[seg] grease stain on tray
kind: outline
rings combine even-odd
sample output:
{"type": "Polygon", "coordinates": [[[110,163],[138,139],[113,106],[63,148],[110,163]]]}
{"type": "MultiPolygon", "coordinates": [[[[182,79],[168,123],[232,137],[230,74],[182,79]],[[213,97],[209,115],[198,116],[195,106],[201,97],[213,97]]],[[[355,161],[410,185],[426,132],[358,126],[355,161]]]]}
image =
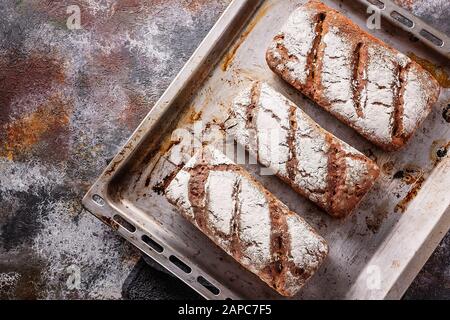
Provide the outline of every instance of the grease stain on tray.
{"type": "Polygon", "coordinates": [[[117,231],[119,228],[119,224],[113,219],[109,217],[103,216],[97,216],[99,220],[106,224],[107,225],[109,225],[113,230],[117,231]]]}
{"type": "Polygon", "coordinates": [[[179,139],[174,139],[172,137],[165,139],[160,145],[159,149],[159,153],[164,156],[171,150],[173,146],[177,145],[181,142],[181,138],[179,139]]]}
{"type": "Polygon", "coordinates": [[[384,204],[374,210],[372,215],[367,216],[366,219],[366,225],[369,230],[373,233],[377,233],[380,229],[384,221],[385,221],[389,214],[389,212],[386,207],[387,207],[387,204],[384,204]]]}
{"type": "Polygon", "coordinates": [[[395,165],[394,161],[388,161],[382,165],[382,171],[387,175],[392,175],[395,165]]]}
{"type": "Polygon", "coordinates": [[[194,110],[193,110],[189,117],[189,120],[193,123],[200,120],[202,115],[202,111],[201,110],[197,112],[194,110]]]}
{"type": "Polygon", "coordinates": [[[407,165],[403,168],[404,169],[398,171],[393,175],[393,179],[401,179],[402,182],[408,185],[410,185],[414,183],[424,174],[422,169],[419,167],[415,165],[411,164],[407,165]]]}
{"type": "Polygon", "coordinates": [[[425,179],[423,175],[416,180],[407,194],[394,208],[394,212],[399,213],[404,213],[408,207],[409,203],[415,198],[422,187],[425,181],[425,179]]]}
{"type": "Polygon", "coordinates": [[[426,59],[419,57],[413,53],[409,51],[408,55],[410,58],[419,64],[425,69],[433,75],[434,77],[443,88],[450,88],[450,78],[447,72],[445,71],[443,66],[440,66],[435,64],[431,62],[426,59]]]}
{"type": "Polygon", "coordinates": [[[400,268],[401,266],[401,262],[398,260],[393,260],[391,266],[391,268],[400,268]]]}
{"type": "MultiPolygon", "coordinates": [[[[393,176],[393,180],[399,179],[403,183],[412,186],[406,195],[406,196],[401,199],[394,208],[394,212],[399,213],[404,213],[408,207],[409,203],[416,197],[423,185],[426,179],[426,172],[417,165],[410,164],[405,166],[402,170],[397,171],[393,176]]],[[[442,140],[436,140],[432,142],[430,149],[429,156],[432,166],[431,170],[437,166],[442,160],[448,156],[448,151],[450,147],[450,141],[442,140]]]]}
{"type": "Polygon", "coordinates": [[[439,163],[448,155],[448,151],[450,147],[450,141],[442,140],[435,140],[437,141],[433,141],[433,142],[430,149],[430,159],[432,162],[435,167],[438,163],[439,163]]]}
{"type": "Polygon", "coordinates": [[[249,24],[245,30],[240,36],[229,52],[226,54],[221,67],[222,71],[227,71],[233,62],[237,52],[243,43],[244,43],[248,36],[254,29],[258,23],[266,14],[268,10],[272,6],[267,4],[262,8],[261,8],[255,17],[249,24]]]}
{"type": "Polygon", "coordinates": [[[442,114],[443,117],[446,122],[450,123],[450,101],[444,108],[442,114]]]}

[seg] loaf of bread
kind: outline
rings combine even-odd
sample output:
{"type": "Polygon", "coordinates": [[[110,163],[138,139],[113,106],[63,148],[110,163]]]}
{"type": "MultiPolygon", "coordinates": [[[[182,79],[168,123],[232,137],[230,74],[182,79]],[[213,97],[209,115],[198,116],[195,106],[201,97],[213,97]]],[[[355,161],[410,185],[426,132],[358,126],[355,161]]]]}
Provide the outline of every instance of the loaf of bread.
{"type": "Polygon", "coordinates": [[[166,189],[166,196],[170,203],[176,206],[184,216],[221,248],[235,259],[243,266],[258,276],[271,287],[284,296],[293,296],[314,273],[318,269],[328,252],[327,243],[304,220],[290,210],[256,181],[243,169],[235,164],[219,151],[211,147],[203,147],[179,172],[166,189]]]}
{"type": "Polygon", "coordinates": [[[334,217],[345,217],[353,210],[367,192],[373,185],[379,175],[379,168],[372,160],[323,129],[304,112],[292,102],[264,82],[254,82],[251,87],[247,88],[235,99],[230,117],[227,122],[228,132],[232,134],[237,142],[243,146],[263,165],[271,168],[276,175],[290,185],[295,191],[307,197],[334,217]]]}
{"type": "Polygon", "coordinates": [[[370,141],[385,150],[390,151],[399,149],[410,139],[416,129],[428,115],[439,96],[440,86],[431,74],[406,56],[364,31],[345,16],[317,1],[311,1],[293,12],[281,32],[276,35],[266,55],[266,59],[271,69],[286,81],[370,141]]]}

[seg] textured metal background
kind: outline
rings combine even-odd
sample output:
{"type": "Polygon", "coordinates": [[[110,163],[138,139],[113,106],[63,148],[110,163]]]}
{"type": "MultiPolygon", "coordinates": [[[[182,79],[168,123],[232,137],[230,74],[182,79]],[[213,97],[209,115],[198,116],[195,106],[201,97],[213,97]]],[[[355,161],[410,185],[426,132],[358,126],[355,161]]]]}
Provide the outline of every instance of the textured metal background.
{"type": "Polygon", "coordinates": [[[427,23],[440,31],[445,33],[450,37],[450,25],[449,21],[450,13],[450,1],[446,0],[393,0],[396,4],[400,6],[409,11],[427,23]]]}
{"type": "MultiPolygon", "coordinates": [[[[229,0],[82,0],[62,1],[40,0],[0,0],[0,298],[182,298],[199,298],[194,292],[160,271],[146,267],[137,250],[116,235],[81,207],[81,197],[170,83],[229,2],[229,0]],[[66,26],[68,4],[81,7],[81,30],[69,30],[66,26]],[[80,286],[75,282],[79,270],[80,286]]],[[[448,235],[408,292],[407,297],[450,297],[450,243],[448,235]]]]}

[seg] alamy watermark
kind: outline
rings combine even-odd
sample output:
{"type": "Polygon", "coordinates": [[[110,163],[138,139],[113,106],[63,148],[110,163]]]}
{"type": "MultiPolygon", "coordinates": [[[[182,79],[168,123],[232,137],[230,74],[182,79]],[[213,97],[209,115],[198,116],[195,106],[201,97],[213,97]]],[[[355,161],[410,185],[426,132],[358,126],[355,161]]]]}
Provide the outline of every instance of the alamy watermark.
{"type": "Polygon", "coordinates": [[[366,270],[366,286],[368,290],[380,290],[381,288],[382,278],[382,274],[381,269],[379,266],[375,265],[369,265],[366,270]]]}
{"type": "Polygon", "coordinates": [[[67,7],[66,13],[70,16],[67,18],[66,25],[69,30],[78,30],[82,28],[81,25],[81,11],[79,6],[77,5],[71,5],[67,7]]]}
{"type": "Polygon", "coordinates": [[[66,281],[67,288],[70,290],[79,290],[81,287],[81,268],[76,265],[72,264],[66,268],[66,272],[68,275],[68,277],[66,281]]]}
{"type": "Polygon", "coordinates": [[[377,29],[381,29],[381,9],[374,5],[369,5],[366,12],[370,15],[369,16],[366,22],[366,26],[371,30],[377,29]]]}
{"type": "Polygon", "coordinates": [[[178,148],[173,151],[171,156],[177,159],[179,163],[185,163],[205,145],[211,145],[225,154],[228,158],[233,160],[237,164],[244,165],[248,164],[250,165],[259,163],[263,166],[260,169],[260,175],[273,175],[279,172],[286,165],[290,152],[286,142],[279,129],[275,128],[259,129],[261,130],[247,129],[245,131],[246,136],[243,140],[247,140],[247,143],[235,143],[235,134],[228,132],[224,134],[222,130],[217,127],[210,128],[205,132],[205,127],[201,121],[198,121],[193,124],[192,129],[179,128],[174,131],[171,136],[171,141],[177,144],[178,148]],[[247,154],[246,150],[250,150],[247,154]]]}

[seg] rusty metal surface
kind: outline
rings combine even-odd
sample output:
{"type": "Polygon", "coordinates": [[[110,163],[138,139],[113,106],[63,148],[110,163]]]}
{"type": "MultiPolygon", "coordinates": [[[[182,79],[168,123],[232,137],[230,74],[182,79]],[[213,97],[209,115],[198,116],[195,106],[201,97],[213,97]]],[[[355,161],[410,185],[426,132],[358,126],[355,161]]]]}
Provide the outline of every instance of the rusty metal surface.
{"type": "Polygon", "coordinates": [[[81,197],[145,115],[186,61],[229,2],[225,0],[204,1],[112,0],[43,1],[37,0],[24,1],[2,0],[0,4],[0,237],[0,296],[8,298],[121,298],[123,283],[141,255],[81,207],[81,197]],[[81,7],[81,30],[69,30],[66,25],[68,4],[81,7]],[[82,280],[78,287],[73,280],[78,268],[82,280]]]}
{"type": "MultiPolygon", "coordinates": [[[[127,282],[133,274],[143,272],[140,265],[135,267],[139,253],[81,208],[81,197],[171,81],[229,2],[225,0],[169,1],[149,0],[145,1],[129,0],[26,1],[2,0],[0,4],[0,248],[0,298],[121,298],[124,282],[130,297],[144,298],[134,286],[137,281],[127,282]],[[69,30],[65,27],[67,5],[75,3],[82,8],[82,30],[69,30]],[[79,288],[70,289],[74,270],[80,269],[81,281],[79,288]]],[[[448,259],[429,259],[433,265],[426,274],[426,287],[421,280],[413,284],[410,296],[425,297],[427,291],[444,284],[449,289],[448,240],[444,240],[437,254],[448,259]]],[[[151,298],[166,297],[177,296],[176,289],[167,284],[159,295],[157,286],[151,298]]],[[[156,273],[143,278],[151,286],[154,277],[163,277],[156,273]]]]}

